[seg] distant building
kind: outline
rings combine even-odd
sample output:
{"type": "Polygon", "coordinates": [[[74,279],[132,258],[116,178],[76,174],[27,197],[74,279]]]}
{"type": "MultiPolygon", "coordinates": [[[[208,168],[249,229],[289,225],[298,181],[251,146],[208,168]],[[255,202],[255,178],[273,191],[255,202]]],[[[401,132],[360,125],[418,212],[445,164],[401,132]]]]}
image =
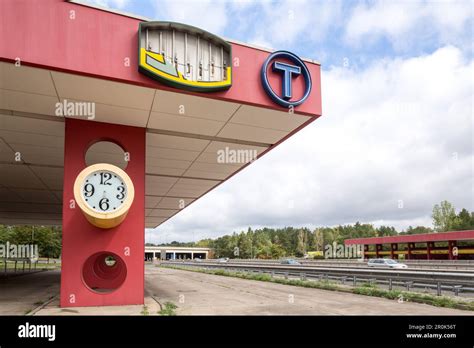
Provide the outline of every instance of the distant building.
{"type": "Polygon", "coordinates": [[[211,248],[197,247],[185,247],[163,246],[145,246],[145,261],[151,261],[155,259],[165,260],[184,259],[207,259],[213,257],[213,253],[211,248]]]}
{"type": "Polygon", "coordinates": [[[462,259],[474,259],[474,230],[460,231],[407,235],[380,237],[348,239],[344,241],[346,245],[354,245],[352,244],[364,245],[364,255],[366,258],[377,257],[389,257],[393,259],[403,258],[406,259],[447,259],[451,260],[462,259]],[[463,245],[459,245],[461,241],[463,245]]]}

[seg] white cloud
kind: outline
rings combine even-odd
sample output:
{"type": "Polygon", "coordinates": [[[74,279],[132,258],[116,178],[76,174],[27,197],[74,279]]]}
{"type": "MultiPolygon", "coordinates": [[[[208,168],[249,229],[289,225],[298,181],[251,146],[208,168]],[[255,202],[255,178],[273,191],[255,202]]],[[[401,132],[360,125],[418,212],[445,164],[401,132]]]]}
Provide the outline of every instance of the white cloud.
{"type": "Polygon", "coordinates": [[[155,8],[155,20],[180,22],[195,26],[216,34],[222,35],[226,26],[228,23],[228,14],[226,4],[227,3],[222,1],[202,0],[197,1],[187,0],[154,0],[153,4],[155,8]]]}
{"type": "Polygon", "coordinates": [[[262,41],[270,43],[272,47],[278,48],[304,40],[312,39],[315,42],[319,42],[325,39],[328,31],[331,27],[338,25],[338,21],[341,17],[342,5],[340,1],[292,0],[294,1],[276,2],[263,2],[258,12],[259,14],[258,19],[253,24],[253,28],[254,38],[249,41],[262,41]]]}
{"type": "Polygon", "coordinates": [[[226,234],[251,226],[310,226],[352,223],[358,221],[394,225],[398,228],[429,222],[432,206],[444,199],[451,201],[456,207],[474,209],[473,196],[473,138],[472,109],[473,87],[472,75],[474,63],[466,60],[458,48],[446,46],[428,55],[406,59],[391,59],[375,62],[362,71],[334,67],[322,74],[323,116],[240,173],[157,229],[147,233],[147,240],[163,242],[163,234],[169,234],[168,240],[191,240],[193,231],[196,239],[226,234]],[[400,199],[404,208],[398,208],[400,199]]]}
{"type": "Polygon", "coordinates": [[[120,10],[123,9],[130,4],[130,0],[88,0],[86,1],[92,4],[104,7],[120,9],[120,10]]]}
{"type": "Polygon", "coordinates": [[[154,17],[158,20],[165,20],[181,22],[202,28],[216,34],[222,35],[226,30],[230,31],[235,35],[244,35],[248,37],[247,42],[261,45],[272,48],[276,48],[310,38],[319,42],[325,40],[327,31],[338,23],[337,19],[341,17],[342,2],[338,0],[329,2],[325,1],[303,0],[277,1],[257,1],[253,0],[227,1],[203,0],[196,1],[190,0],[153,0],[155,11],[154,17]]]}
{"type": "Polygon", "coordinates": [[[345,29],[345,37],[348,42],[355,45],[362,45],[382,37],[388,38],[396,48],[403,49],[422,44],[424,40],[429,40],[433,35],[437,35],[441,43],[450,43],[454,40],[459,40],[459,34],[465,29],[467,35],[466,23],[472,19],[472,3],[468,1],[389,1],[381,0],[370,4],[362,3],[354,7],[345,29]]]}

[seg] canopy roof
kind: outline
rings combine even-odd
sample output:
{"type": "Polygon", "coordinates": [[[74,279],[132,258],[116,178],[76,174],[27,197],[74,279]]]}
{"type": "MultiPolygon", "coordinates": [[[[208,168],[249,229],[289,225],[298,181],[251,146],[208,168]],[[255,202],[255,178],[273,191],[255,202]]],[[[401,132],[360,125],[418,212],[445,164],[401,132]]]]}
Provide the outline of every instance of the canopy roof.
{"type": "MultiPolygon", "coordinates": [[[[89,122],[105,122],[146,128],[146,227],[156,227],[180,211],[180,200],[184,200],[185,207],[245,167],[249,163],[217,163],[216,151],[226,148],[230,150],[255,150],[259,157],[321,115],[319,64],[307,62],[313,81],[312,96],[292,113],[273,103],[263,90],[260,83],[259,69],[268,52],[241,44],[232,44],[233,55],[240,57],[239,67],[235,68],[233,86],[227,91],[208,93],[195,93],[167,87],[138,73],[136,56],[138,20],[129,17],[59,0],[31,1],[19,3],[7,0],[1,4],[0,20],[0,224],[32,224],[61,225],[65,116],[56,116],[56,103],[73,102],[95,102],[95,118],[89,122]],[[76,20],[66,19],[71,8],[75,10],[76,20]],[[124,57],[129,58],[130,66],[124,66],[124,57]],[[21,66],[14,65],[21,56],[21,66]],[[18,27],[17,20],[22,17],[22,24],[18,27]],[[185,113],[180,112],[181,106],[185,106],[185,113]]],[[[95,146],[92,157],[106,162],[114,157],[109,146],[95,146]]],[[[302,88],[296,82],[294,91],[302,88]]]]}

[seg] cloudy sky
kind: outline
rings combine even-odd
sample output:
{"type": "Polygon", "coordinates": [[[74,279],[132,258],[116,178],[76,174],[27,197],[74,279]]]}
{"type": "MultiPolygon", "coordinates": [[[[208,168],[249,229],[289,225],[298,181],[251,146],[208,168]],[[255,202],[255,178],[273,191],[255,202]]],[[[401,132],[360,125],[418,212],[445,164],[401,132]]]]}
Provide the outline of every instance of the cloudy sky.
{"type": "Polygon", "coordinates": [[[322,62],[322,84],[323,116],[300,132],[156,229],[146,231],[146,242],[159,243],[172,240],[187,241],[219,236],[252,227],[327,226],[359,222],[392,225],[399,229],[419,225],[431,226],[431,211],[434,204],[446,199],[453,203],[458,210],[463,207],[474,211],[473,97],[474,66],[473,55],[473,3],[469,1],[300,1],[177,1],[88,0],[94,3],[155,19],[181,22],[199,27],[222,36],[274,49],[285,49],[322,62]]]}

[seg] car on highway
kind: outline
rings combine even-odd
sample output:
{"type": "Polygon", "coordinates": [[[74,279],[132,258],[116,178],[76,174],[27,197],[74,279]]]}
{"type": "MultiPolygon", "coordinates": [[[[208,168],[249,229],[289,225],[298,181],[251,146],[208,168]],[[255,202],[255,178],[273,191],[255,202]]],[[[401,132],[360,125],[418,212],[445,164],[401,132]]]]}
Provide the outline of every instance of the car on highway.
{"type": "Polygon", "coordinates": [[[279,263],[286,265],[301,265],[301,263],[293,259],[286,259],[284,260],[283,260],[279,263]]]}
{"type": "Polygon", "coordinates": [[[392,259],[370,259],[367,264],[368,267],[377,267],[395,269],[405,269],[409,267],[406,264],[400,263],[392,259]]]}
{"type": "Polygon", "coordinates": [[[225,263],[229,261],[229,258],[220,258],[216,261],[220,263],[225,263]]]}

